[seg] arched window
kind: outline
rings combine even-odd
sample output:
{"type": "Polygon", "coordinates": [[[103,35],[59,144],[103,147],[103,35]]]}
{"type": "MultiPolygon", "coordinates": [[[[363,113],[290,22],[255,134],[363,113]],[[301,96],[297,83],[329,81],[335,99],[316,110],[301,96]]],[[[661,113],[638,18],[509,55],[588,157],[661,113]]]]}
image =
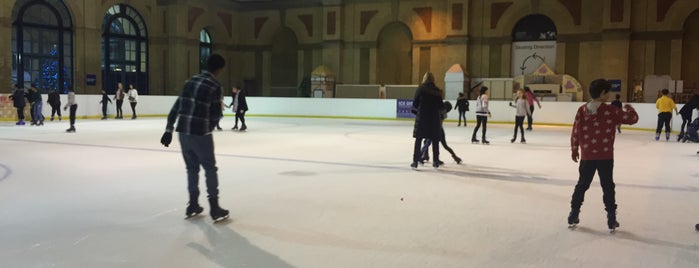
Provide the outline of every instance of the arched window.
{"type": "Polygon", "coordinates": [[[211,37],[209,33],[206,29],[202,29],[200,33],[200,72],[206,70],[206,62],[209,57],[210,57],[212,50],[212,46],[211,37]]]}
{"type": "Polygon", "coordinates": [[[69,10],[61,0],[18,0],[15,5],[13,13],[12,51],[13,55],[12,68],[12,82],[27,86],[31,83],[36,83],[38,88],[44,93],[53,88],[65,93],[73,85],[72,55],[73,41],[72,20],[69,10]]]}
{"type": "Polygon", "coordinates": [[[557,30],[554,22],[547,16],[540,14],[532,14],[520,19],[514,28],[512,34],[513,42],[532,41],[553,41],[557,40],[557,30]]]}
{"type": "Polygon", "coordinates": [[[110,93],[116,91],[117,83],[122,82],[126,90],[129,84],[133,84],[140,94],[148,94],[148,48],[147,43],[148,39],[146,26],[142,17],[134,8],[124,4],[111,6],[104,18],[102,28],[103,35],[102,44],[102,62],[103,88],[110,93]]]}
{"type": "MultiPolygon", "coordinates": [[[[518,21],[512,31],[512,50],[511,57],[512,63],[511,76],[532,74],[544,63],[550,67],[556,67],[557,45],[557,29],[555,23],[547,16],[540,14],[532,14],[524,17],[518,21]]],[[[543,81],[543,77],[538,81],[543,81]]]]}

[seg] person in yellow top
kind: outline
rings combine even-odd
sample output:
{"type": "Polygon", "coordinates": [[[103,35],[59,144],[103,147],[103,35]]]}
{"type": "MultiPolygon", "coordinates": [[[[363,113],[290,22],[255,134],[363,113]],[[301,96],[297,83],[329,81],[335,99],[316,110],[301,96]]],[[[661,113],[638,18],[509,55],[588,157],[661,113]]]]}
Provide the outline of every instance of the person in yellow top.
{"type": "Polygon", "coordinates": [[[674,109],[677,114],[678,112],[675,102],[672,99],[668,97],[669,91],[668,89],[664,89],[661,91],[662,95],[656,102],[656,107],[659,113],[658,117],[655,140],[658,141],[660,137],[661,131],[664,124],[665,127],[666,141],[669,141],[670,137],[671,130],[670,123],[672,119],[672,110],[674,109]]]}

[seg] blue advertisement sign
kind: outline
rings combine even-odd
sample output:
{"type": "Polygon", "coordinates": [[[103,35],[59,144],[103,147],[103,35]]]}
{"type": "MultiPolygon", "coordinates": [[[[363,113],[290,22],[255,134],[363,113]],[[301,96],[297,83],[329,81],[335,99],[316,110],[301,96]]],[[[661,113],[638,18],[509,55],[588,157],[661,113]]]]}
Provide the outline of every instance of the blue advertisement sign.
{"type": "Polygon", "coordinates": [[[97,76],[94,74],[87,74],[86,77],[86,85],[89,86],[95,86],[97,82],[97,76]]]}
{"type": "Polygon", "coordinates": [[[616,92],[621,92],[622,86],[622,80],[609,80],[607,81],[611,83],[611,90],[609,91],[616,92]]]}
{"type": "Polygon", "coordinates": [[[413,101],[412,99],[397,99],[396,113],[396,117],[399,118],[415,118],[415,114],[411,113],[411,112],[413,101]]]}

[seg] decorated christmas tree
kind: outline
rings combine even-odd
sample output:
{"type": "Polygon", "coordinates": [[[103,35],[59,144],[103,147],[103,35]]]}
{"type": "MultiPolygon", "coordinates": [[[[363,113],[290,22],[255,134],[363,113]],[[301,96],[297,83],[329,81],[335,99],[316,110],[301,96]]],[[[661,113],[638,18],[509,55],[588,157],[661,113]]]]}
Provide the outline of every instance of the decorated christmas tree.
{"type": "Polygon", "coordinates": [[[46,93],[49,89],[55,88],[61,93],[67,93],[68,83],[67,81],[68,75],[67,69],[64,66],[63,71],[63,75],[64,79],[63,86],[59,86],[59,77],[58,56],[58,47],[54,45],[53,49],[51,50],[50,55],[54,57],[47,60],[43,63],[41,71],[42,73],[40,81],[35,81],[39,86],[39,88],[42,93],[46,93]]]}

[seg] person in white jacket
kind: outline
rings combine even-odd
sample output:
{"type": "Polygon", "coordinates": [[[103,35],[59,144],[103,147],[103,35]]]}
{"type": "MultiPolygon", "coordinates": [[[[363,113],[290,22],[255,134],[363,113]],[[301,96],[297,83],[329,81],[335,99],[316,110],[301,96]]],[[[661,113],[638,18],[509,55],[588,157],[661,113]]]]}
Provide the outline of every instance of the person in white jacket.
{"type": "Polygon", "coordinates": [[[70,128],[65,130],[67,131],[65,132],[75,132],[76,130],[74,126],[75,125],[76,113],[78,106],[75,100],[75,94],[74,89],[70,88],[69,87],[68,100],[68,101],[64,107],[64,110],[70,108],[70,128]]]}
{"type": "Polygon", "coordinates": [[[129,90],[127,94],[128,99],[130,103],[132,111],[132,117],[131,119],[133,120],[137,118],[135,107],[136,107],[138,100],[138,91],[134,88],[133,84],[130,84],[129,86],[129,90]]]}

